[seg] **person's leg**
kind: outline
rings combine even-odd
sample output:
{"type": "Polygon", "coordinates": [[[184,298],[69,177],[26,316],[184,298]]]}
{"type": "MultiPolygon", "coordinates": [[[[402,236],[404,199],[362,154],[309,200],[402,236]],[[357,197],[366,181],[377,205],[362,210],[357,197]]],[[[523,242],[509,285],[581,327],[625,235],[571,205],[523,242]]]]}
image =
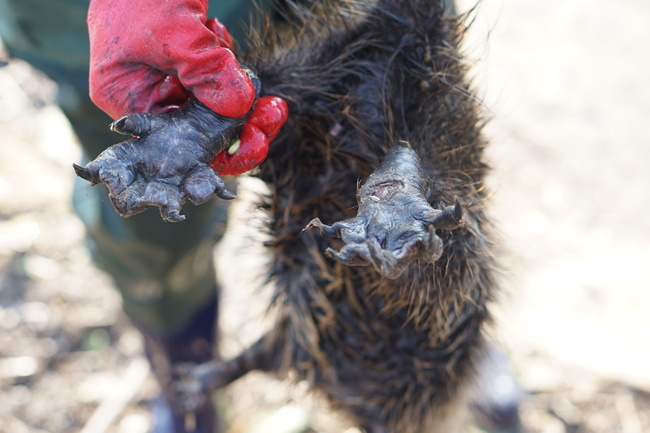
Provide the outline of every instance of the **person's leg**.
{"type": "MultiPolygon", "coordinates": [[[[89,248],[97,265],[111,275],[122,295],[124,310],[145,337],[146,350],[154,371],[164,385],[168,380],[171,365],[180,362],[202,362],[214,356],[218,307],[216,279],[212,253],[213,247],[225,230],[228,203],[217,199],[198,207],[188,204],[184,210],[188,218],[185,222],[175,224],[163,223],[157,211],[151,210],[127,219],[119,217],[112,208],[103,186],[91,187],[85,182],[76,182],[73,201],[75,209],[87,228],[89,248]]],[[[58,101],[84,149],[84,159],[92,159],[109,146],[124,139],[107,128],[112,120],[92,103],[88,96],[88,78],[89,46],[86,23],[88,0],[0,0],[0,36],[11,56],[25,60],[58,83],[58,101]]],[[[218,8],[210,16],[217,16],[237,36],[241,37],[252,1],[212,1],[218,8]]],[[[211,408],[206,408],[206,412],[198,415],[200,425],[211,431],[214,424],[211,408]]],[[[170,424],[177,424],[177,428],[158,429],[160,431],[183,431],[177,418],[169,415],[170,424]]]]}

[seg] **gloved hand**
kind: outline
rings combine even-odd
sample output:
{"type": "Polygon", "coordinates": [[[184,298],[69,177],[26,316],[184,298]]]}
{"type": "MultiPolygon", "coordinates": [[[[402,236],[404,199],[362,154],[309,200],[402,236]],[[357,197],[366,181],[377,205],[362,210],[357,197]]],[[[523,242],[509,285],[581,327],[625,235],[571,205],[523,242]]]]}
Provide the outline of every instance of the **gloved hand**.
{"type": "MultiPolygon", "coordinates": [[[[134,113],[162,113],[178,108],[192,95],[213,111],[227,117],[239,118],[248,114],[255,100],[255,90],[251,81],[240,66],[232,51],[232,41],[225,27],[215,19],[206,19],[207,0],[91,0],[88,15],[88,23],[91,46],[90,95],[95,104],[115,119],[134,113]]],[[[244,125],[238,152],[225,155],[212,166],[221,174],[239,174],[258,166],[268,154],[268,147],[287,117],[287,107],[283,100],[276,98],[260,98],[255,106],[253,120],[244,125]]]]}
{"type": "Polygon", "coordinates": [[[137,137],[112,146],[84,167],[73,165],[77,175],[93,184],[105,183],[109,190],[109,197],[117,212],[125,217],[142,212],[149,206],[158,206],[163,219],[172,222],[182,221],[186,218],[179,213],[187,198],[197,205],[207,201],[214,193],[224,199],[231,199],[235,196],[227,190],[223,180],[208,166],[216,154],[225,148],[244,120],[219,116],[193,97],[185,106],[169,113],[153,114],[138,113],[126,116],[111,124],[112,131],[137,137]]]}
{"type": "Polygon", "coordinates": [[[226,28],[214,19],[206,20],[207,0],[91,0],[88,17],[91,48],[90,93],[94,102],[115,119],[127,114],[111,126],[114,130],[137,138],[113,146],[84,168],[75,165],[76,174],[94,184],[102,182],[108,186],[110,198],[119,214],[127,216],[140,212],[150,205],[158,206],[164,219],[175,222],[184,219],[178,212],[187,198],[196,204],[204,202],[214,193],[224,199],[233,198],[221,180],[208,166],[220,174],[239,174],[258,166],[267,155],[269,142],[275,137],[287,116],[287,104],[279,97],[260,97],[251,113],[251,108],[259,93],[259,80],[254,84],[247,72],[242,69],[231,50],[232,44],[226,28]],[[241,127],[238,143],[224,150],[241,127]],[[191,95],[195,97],[181,109],[191,95]],[[158,113],[136,115],[130,113],[158,113]]]}
{"type": "Polygon", "coordinates": [[[90,96],[95,104],[115,119],[134,113],[155,113],[166,112],[183,104],[191,94],[210,109],[223,116],[237,118],[248,114],[255,99],[255,90],[252,83],[240,66],[232,51],[230,38],[224,26],[215,20],[206,20],[207,0],[91,0],[88,13],[88,24],[91,48],[90,57],[90,96]]]}
{"type": "Polygon", "coordinates": [[[274,139],[287,118],[288,112],[287,104],[283,99],[273,96],[259,98],[254,109],[240,131],[240,141],[215,156],[210,166],[221,175],[234,175],[242,173],[256,167],[263,162],[268,153],[268,143],[274,139]]]}

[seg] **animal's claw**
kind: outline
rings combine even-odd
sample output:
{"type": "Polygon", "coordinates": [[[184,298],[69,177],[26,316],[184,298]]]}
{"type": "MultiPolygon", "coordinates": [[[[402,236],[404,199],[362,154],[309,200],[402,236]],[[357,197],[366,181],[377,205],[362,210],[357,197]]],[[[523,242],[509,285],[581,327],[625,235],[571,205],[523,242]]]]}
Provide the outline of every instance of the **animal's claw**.
{"type": "Polygon", "coordinates": [[[425,221],[430,222],[436,229],[453,230],[464,224],[463,213],[462,207],[458,198],[455,198],[455,202],[454,206],[450,206],[441,211],[438,210],[434,210],[428,213],[428,218],[425,218],[425,221]]]}
{"type": "Polygon", "coordinates": [[[150,132],[157,117],[156,115],[137,113],[122,117],[111,124],[109,127],[114,132],[124,135],[130,135],[138,137],[150,132]]]}
{"type": "Polygon", "coordinates": [[[85,180],[94,184],[97,182],[94,182],[94,181],[90,171],[86,168],[73,163],[73,168],[77,176],[85,180]]]}

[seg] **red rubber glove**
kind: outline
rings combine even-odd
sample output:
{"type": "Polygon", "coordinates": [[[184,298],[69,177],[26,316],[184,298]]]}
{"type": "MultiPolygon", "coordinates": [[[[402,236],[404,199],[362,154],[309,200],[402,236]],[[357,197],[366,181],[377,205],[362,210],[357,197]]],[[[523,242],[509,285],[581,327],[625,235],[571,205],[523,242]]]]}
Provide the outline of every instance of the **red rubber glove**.
{"type": "Polygon", "coordinates": [[[286,102],[278,97],[260,97],[255,108],[240,131],[240,141],[215,156],[210,166],[214,170],[221,175],[234,175],[242,173],[260,165],[268,155],[268,143],[275,138],[288,115],[288,108],[286,102]]]}
{"type": "MultiPolygon", "coordinates": [[[[224,26],[215,19],[206,20],[207,0],[91,0],[88,15],[88,23],[91,46],[90,97],[96,105],[115,119],[134,113],[159,113],[171,111],[184,104],[191,94],[214,112],[227,117],[238,118],[248,114],[255,100],[255,89],[247,74],[243,71],[231,49],[232,42],[224,26]]],[[[269,143],[277,132],[286,119],[287,111],[284,102],[272,102],[266,98],[261,98],[253,112],[274,110],[285,114],[263,118],[257,123],[243,125],[240,150],[227,158],[236,170],[217,164],[219,174],[238,174],[260,165],[266,155],[269,143]]]]}
{"type": "Polygon", "coordinates": [[[211,29],[206,24],[207,0],[91,0],[88,13],[88,23],[91,46],[90,94],[93,102],[115,119],[134,113],[156,113],[167,111],[170,106],[183,104],[190,93],[210,109],[226,117],[241,117],[247,114],[254,101],[254,89],[250,80],[242,70],[233,53],[228,47],[229,38],[220,40],[213,30],[226,30],[215,21],[210,22],[211,29]]]}

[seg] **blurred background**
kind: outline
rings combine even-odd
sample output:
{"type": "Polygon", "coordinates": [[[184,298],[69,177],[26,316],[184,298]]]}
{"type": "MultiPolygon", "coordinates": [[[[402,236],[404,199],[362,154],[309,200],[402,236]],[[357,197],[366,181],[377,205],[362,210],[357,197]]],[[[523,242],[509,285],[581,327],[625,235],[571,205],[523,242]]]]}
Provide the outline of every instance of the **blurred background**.
{"type": "MultiPolygon", "coordinates": [[[[642,433],[650,430],[650,220],[644,213],[650,211],[650,48],[650,3],[645,0],[484,0],[473,13],[474,22],[463,47],[472,63],[473,83],[491,119],[487,132],[492,142],[488,155],[492,166],[493,216],[501,231],[505,291],[492,334],[506,349],[514,369],[528,395],[521,414],[529,432],[603,432],[642,433]]],[[[83,227],[71,211],[72,163],[80,158],[75,140],[55,103],[57,88],[26,64],[12,60],[0,69],[0,432],[145,433],[149,427],[148,402],[158,393],[142,356],[139,337],[121,315],[118,295],[108,278],[93,267],[83,244],[83,227]]],[[[228,408],[229,432],[345,431],[300,385],[293,386],[253,373],[216,397],[228,408]]],[[[253,292],[254,278],[236,272],[238,262],[264,261],[254,246],[255,231],[244,218],[236,219],[218,252],[220,273],[225,285],[223,315],[224,353],[234,353],[261,331],[265,292],[253,292]]],[[[233,212],[250,215],[249,194],[243,193],[233,212]]],[[[466,12],[476,2],[460,0],[459,9],[466,12]]],[[[260,186],[244,179],[245,187],[254,189],[260,186]]]]}

